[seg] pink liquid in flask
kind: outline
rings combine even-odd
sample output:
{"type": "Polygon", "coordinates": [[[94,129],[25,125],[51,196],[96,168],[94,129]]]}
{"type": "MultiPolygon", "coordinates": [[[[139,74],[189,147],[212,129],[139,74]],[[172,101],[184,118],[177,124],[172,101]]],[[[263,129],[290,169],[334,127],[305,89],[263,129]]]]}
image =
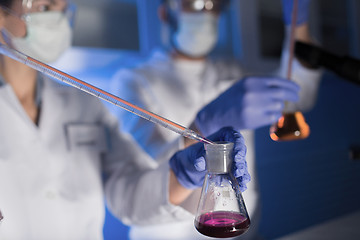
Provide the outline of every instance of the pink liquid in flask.
{"type": "Polygon", "coordinates": [[[225,238],[237,236],[242,234],[246,232],[250,225],[250,220],[246,217],[241,214],[232,212],[221,211],[212,212],[203,214],[195,221],[195,226],[198,231],[203,234],[210,237],[225,238]]]}

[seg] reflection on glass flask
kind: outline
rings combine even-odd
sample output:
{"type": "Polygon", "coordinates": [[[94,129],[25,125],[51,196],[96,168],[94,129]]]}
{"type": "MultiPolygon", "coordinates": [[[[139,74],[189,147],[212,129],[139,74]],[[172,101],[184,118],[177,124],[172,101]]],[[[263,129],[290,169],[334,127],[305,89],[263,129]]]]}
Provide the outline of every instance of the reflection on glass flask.
{"type": "Polygon", "coordinates": [[[308,137],[310,133],[310,129],[304,118],[303,114],[299,111],[292,113],[284,113],[280,119],[273,125],[271,126],[270,131],[270,136],[272,140],[277,141],[286,141],[303,139],[308,137]]]}
{"type": "Polygon", "coordinates": [[[231,167],[233,160],[233,143],[219,143],[215,144],[205,144],[206,154],[207,174],[206,174],[199,203],[197,212],[194,223],[197,230],[204,235],[211,237],[224,238],[237,236],[246,232],[250,226],[250,221],[240,189],[238,182],[231,172],[231,167]]]}

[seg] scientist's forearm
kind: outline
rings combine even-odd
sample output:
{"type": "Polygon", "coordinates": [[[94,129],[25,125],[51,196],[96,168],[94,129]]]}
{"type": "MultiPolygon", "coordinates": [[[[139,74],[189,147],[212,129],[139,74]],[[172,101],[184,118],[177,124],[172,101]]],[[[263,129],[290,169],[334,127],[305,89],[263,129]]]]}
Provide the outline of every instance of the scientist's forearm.
{"type": "Polygon", "coordinates": [[[173,171],[171,170],[170,169],[169,189],[169,200],[171,204],[178,205],[182,203],[185,199],[189,197],[193,190],[183,187],[178,181],[173,171]]]}

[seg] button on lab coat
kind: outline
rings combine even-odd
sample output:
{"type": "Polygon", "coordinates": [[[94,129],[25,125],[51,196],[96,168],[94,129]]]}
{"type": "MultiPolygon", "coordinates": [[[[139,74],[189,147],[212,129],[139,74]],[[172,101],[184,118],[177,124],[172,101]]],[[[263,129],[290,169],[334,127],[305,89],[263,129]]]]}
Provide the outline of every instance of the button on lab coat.
{"type": "Polygon", "coordinates": [[[9,85],[5,84],[0,89],[0,133],[0,208],[4,217],[0,227],[0,240],[34,239],[39,240],[58,239],[77,240],[102,239],[102,229],[104,218],[104,192],[111,211],[126,223],[144,224],[165,221],[172,221],[184,218],[188,213],[180,207],[172,206],[167,200],[168,164],[158,165],[137,146],[129,135],[119,133],[117,120],[107,112],[102,103],[95,98],[76,89],[60,85],[50,80],[46,80],[42,92],[42,102],[39,126],[35,125],[29,118],[9,85]]]}

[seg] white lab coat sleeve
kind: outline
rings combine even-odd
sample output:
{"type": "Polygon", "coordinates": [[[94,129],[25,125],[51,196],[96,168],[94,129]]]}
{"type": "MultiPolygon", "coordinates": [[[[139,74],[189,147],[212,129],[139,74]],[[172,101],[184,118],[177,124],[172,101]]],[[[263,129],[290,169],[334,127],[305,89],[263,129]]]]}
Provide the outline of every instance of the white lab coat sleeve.
{"type": "Polygon", "coordinates": [[[169,167],[168,162],[159,164],[147,155],[137,144],[129,134],[119,133],[117,120],[111,115],[104,113],[109,130],[110,150],[106,155],[103,161],[103,166],[105,182],[105,194],[107,203],[110,210],[113,214],[126,224],[135,224],[139,225],[156,224],[163,222],[170,222],[188,218],[191,214],[179,206],[175,206],[169,203],[168,196],[169,167]]]}
{"type": "MultiPolygon", "coordinates": [[[[295,82],[300,86],[300,90],[299,94],[300,100],[295,103],[291,103],[287,104],[284,110],[286,112],[293,112],[299,110],[303,112],[307,112],[311,110],[314,106],[316,102],[317,98],[318,89],[321,81],[322,71],[319,69],[311,69],[304,67],[294,56],[293,61],[291,79],[295,82]]],[[[286,36],[282,53],[281,62],[278,74],[282,77],[286,77],[287,73],[289,57],[290,57],[289,51],[290,37],[290,29],[286,27],[286,36]]]]}
{"type": "MultiPolygon", "coordinates": [[[[121,109],[116,109],[115,114],[121,122],[122,130],[131,134],[141,147],[152,157],[160,162],[168,160],[172,155],[176,151],[183,148],[183,137],[179,135],[175,137],[173,133],[159,125],[121,109]]],[[[133,70],[121,69],[113,76],[111,83],[111,89],[117,93],[122,98],[146,110],[148,110],[162,116],[164,113],[161,112],[160,104],[158,98],[154,95],[150,84],[146,78],[146,74],[133,70]]]]}

